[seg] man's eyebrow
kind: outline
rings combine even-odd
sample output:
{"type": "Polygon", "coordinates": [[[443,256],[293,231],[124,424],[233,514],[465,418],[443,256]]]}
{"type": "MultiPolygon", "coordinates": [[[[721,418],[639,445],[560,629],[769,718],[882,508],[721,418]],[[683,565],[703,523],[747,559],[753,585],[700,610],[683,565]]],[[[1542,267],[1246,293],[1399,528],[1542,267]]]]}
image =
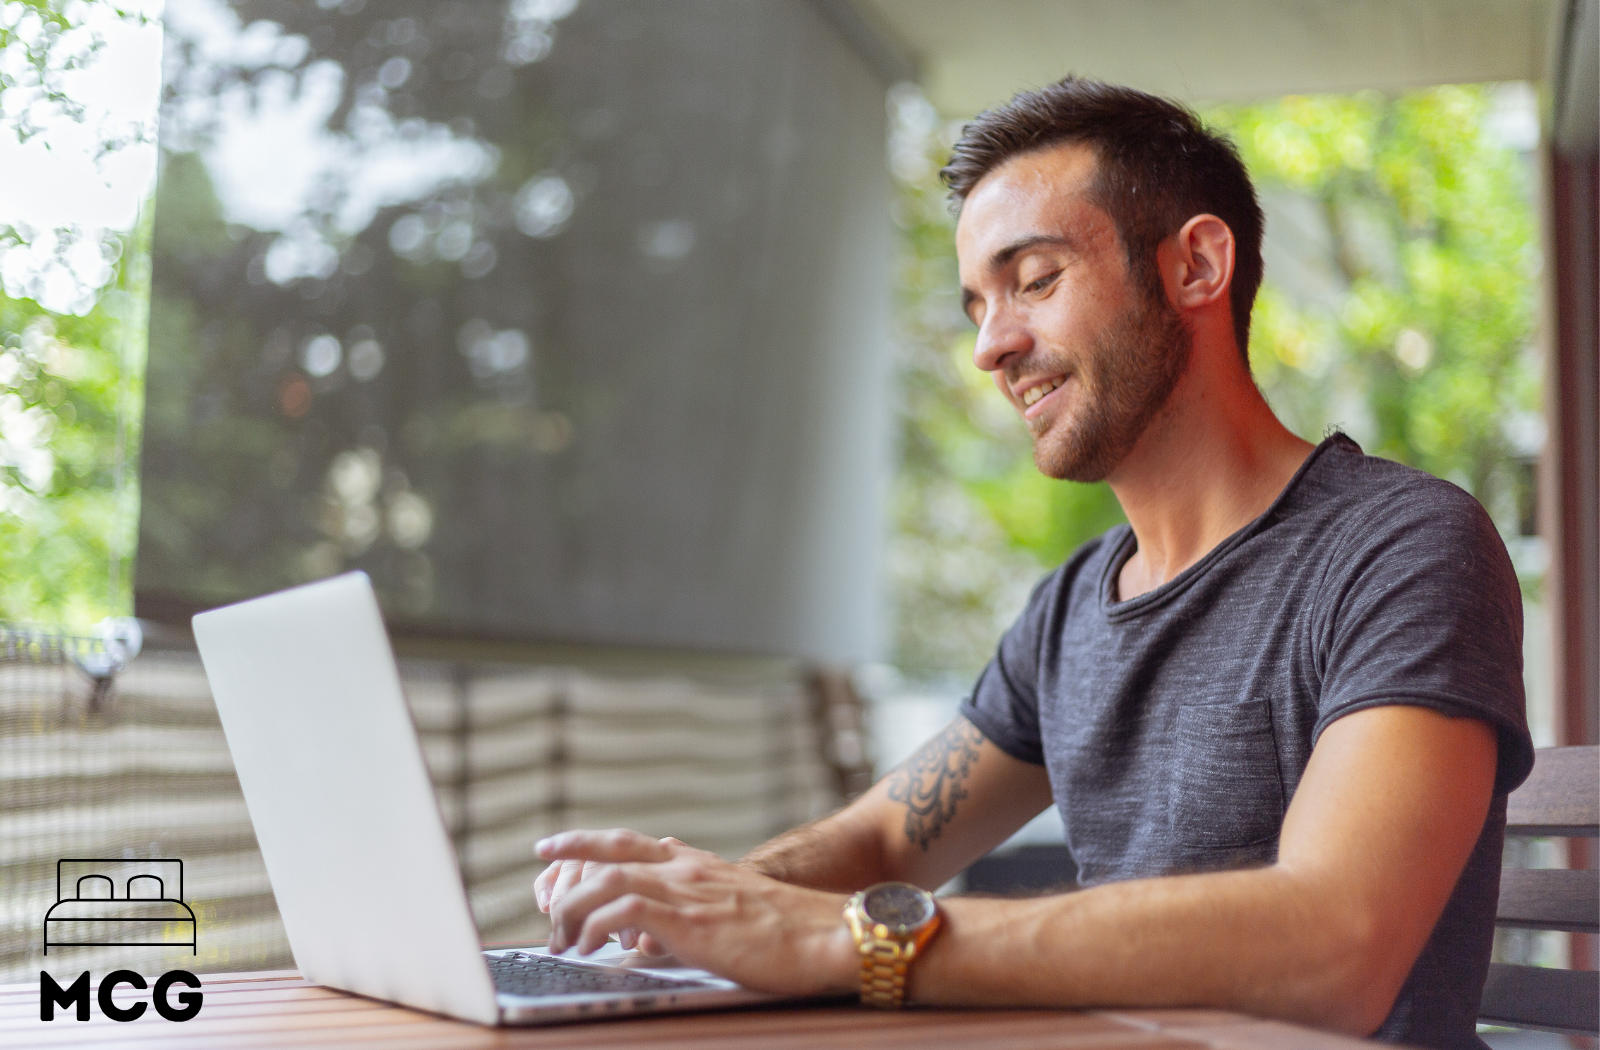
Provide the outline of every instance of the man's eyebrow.
{"type": "MultiPolygon", "coordinates": [[[[993,273],[1005,267],[1018,255],[1030,249],[1043,246],[1058,247],[1069,247],[1073,242],[1071,238],[1060,235],[1035,234],[1024,237],[1010,243],[992,253],[986,265],[987,272],[993,273]]],[[[970,317],[970,307],[977,297],[976,291],[962,286],[961,293],[961,310],[970,317]]]]}
{"type": "Polygon", "coordinates": [[[1030,249],[1043,246],[1058,247],[1067,247],[1073,243],[1073,239],[1063,235],[1054,235],[1036,234],[1021,238],[999,249],[992,254],[987,264],[988,271],[992,273],[1006,266],[1019,254],[1030,249]]]}

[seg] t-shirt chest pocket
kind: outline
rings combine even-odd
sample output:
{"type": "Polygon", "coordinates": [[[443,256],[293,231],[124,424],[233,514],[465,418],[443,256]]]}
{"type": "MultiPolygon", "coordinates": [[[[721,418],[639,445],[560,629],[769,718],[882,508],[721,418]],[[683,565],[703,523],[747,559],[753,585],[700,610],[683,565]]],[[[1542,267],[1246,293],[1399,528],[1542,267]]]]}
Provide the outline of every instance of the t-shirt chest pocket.
{"type": "Polygon", "coordinates": [[[1274,840],[1280,830],[1285,804],[1270,703],[1260,697],[1231,698],[1187,703],[1177,710],[1173,739],[1174,771],[1169,783],[1168,813],[1175,842],[1207,850],[1223,850],[1260,845],[1274,840]]]}

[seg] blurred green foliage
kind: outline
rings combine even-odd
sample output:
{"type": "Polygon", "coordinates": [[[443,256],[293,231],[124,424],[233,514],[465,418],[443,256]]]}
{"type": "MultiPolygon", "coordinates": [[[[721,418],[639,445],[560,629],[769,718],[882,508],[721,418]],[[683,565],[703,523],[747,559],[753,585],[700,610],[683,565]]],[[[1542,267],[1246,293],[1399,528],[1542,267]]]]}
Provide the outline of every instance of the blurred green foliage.
{"type": "Polygon", "coordinates": [[[1326,254],[1340,296],[1298,295],[1269,276],[1258,309],[1251,356],[1259,382],[1285,417],[1306,433],[1344,425],[1372,453],[1409,463],[1463,485],[1489,507],[1507,532],[1516,530],[1518,473],[1535,449],[1523,434],[1539,411],[1540,374],[1534,341],[1539,260],[1531,157],[1505,146],[1493,135],[1496,89],[1488,86],[1449,86],[1392,98],[1375,94],[1287,99],[1276,104],[1218,109],[1209,118],[1233,136],[1264,191],[1295,193],[1321,216],[1331,238],[1326,254]]]}
{"type": "MultiPolygon", "coordinates": [[[[72,269],[65,256],[88,240],[116,264],[84,313],[57,312],[11,287],[0,291],[0,621],[64,626],[82,632],[104,617],[131,611],[131,569],[138,507],[137,444],[149,286],[149,216],[133,231],[51,230],[61,270],[72,269]]],[[[145,19],[102,0],[73,5],[60,0],[27,0],[7,5],[0,26],[0,103],[7,115],[6,132],[25,142],[63,120],[82,122],[92,116],[63,88],[62,74],[88,61],[101,44],[97,32],[81,30],[90,6],[135,23],[145,19]]],[[[9,251],[26,251],[37,231],[0,224],[0,259],[9,251]]],[[[120,134],[100,144],[101,156],[139,141],[139,135],[120,134]]]]}
{"type": "MultiPolygon", "coordinates": [[[[1235,139],[1269,211],[1266,280],[1254,313],[1251,358],[1258,383],[1287,425],[1313,440],[1331,428],[1343,429],[1372,453],[1418,466],[1473,491],[1508,534],[1529,518],[1531,460],[1537,449],[1540,374],[1534,342],[1539,259],[1531,155],[1506,144],[1495,123],[1506,88],[1478,85],[1441,87],[1397,96],[1368,93],[1213,107],[1204,118],[1235,139]]],[[[898,222],[902,236],[898,353],[902,382],[901,453],[890,570],[896,610],[895,662],[919,678],[968,677],[981,665],[1041,572],[1123,517],[1108,487],[1049,481],[1034,471],[1026,432],[971,360],[973,332],[958,308],[950,216],[935,174],[957,129],[947,128],[921,142],[921,157],[899,164],[898,222]]]]}
{"type": "Polygon", "coordinates": [[[83,316],[53,313],[33,300],[0,295],[0,621],[63,625],[81,632],[106,616],[125,615],[131,611],[131,566],[137,519],[137,422],[142,399],[144,334],[149,292],[147,228],[126,235],[129,248],[112,284],[101,292],[93,309],[83,316]]]}

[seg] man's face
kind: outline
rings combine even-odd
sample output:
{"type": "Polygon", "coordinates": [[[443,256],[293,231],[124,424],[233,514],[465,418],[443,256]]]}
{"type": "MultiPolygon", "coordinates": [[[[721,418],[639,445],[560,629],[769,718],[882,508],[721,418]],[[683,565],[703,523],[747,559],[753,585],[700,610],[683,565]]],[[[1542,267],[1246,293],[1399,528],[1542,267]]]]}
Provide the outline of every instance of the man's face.
{"type": "Polygon", "coordinates": [[[1078,481],[1104,480],[1133,447],[1162,408],[1187,366],[1192,343],[1188,331],[1164,296],[1152,296],[1129,274],[1124,250],[1112,219],[1090,200],[1096,161],[1092,147],[1063,145],[1014,157],[985,176],[965,199],[955,238],[965,310],[979,329],[974,358],[977,366],[992,373],[1001,392],[1016,405],[1034,436],[1036,465],[1047,476],[1078,481]]]}

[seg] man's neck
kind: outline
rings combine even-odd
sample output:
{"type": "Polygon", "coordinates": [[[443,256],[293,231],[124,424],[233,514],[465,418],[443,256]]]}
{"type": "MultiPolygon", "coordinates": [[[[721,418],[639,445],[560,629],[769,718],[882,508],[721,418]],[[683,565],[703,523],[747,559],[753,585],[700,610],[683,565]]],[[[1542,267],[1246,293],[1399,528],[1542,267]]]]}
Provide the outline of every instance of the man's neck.
{"type": "Polygon", "coordinates": [[[1133,529],[1137,548],[1119,575],[1118,599],[1125,601],[1159,587],[1202,559],[1209,551],[1264,512],[1288,484],[1314,447],[1288,430],[1278,421],[1248,377],[1208,376],[1204,369],[1191,369],[1164,409],[1108,480],[1133,529]]]}

